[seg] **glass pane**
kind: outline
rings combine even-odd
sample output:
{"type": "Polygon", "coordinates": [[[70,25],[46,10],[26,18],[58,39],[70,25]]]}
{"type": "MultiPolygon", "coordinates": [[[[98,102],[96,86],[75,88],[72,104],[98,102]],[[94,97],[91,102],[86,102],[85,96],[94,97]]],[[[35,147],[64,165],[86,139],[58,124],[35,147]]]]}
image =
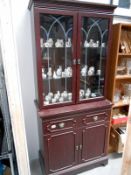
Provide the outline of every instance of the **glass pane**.
{"type": "Polygon", "coordinates": [[[72,100],[72,51],[73,53],[72,46],[72,36],[73,30],[72,32],[73,22],[73,17],[69,16],[55,15],[41,14],[40,17],[40,21],[41,29],[40,27],[41,35],[40,41],[41,49],[42,62],[43,68],[42,66],[43,87],[43,93],[44,105],[58,104],[60,103],[71,102],[72,100]]]}
{"type": "Polygon", "coordinates": [[[105,70],[106,58],[108,35],[108,21],[107,19],[95,18],[91,18],[83,17],[82,19],[81,38],[81,58],[80,77],[80,85],[79,96],[79,100],[82,100],[99,97],[99,96],[103,96],[104,90],[104,80],[105,70]]]}

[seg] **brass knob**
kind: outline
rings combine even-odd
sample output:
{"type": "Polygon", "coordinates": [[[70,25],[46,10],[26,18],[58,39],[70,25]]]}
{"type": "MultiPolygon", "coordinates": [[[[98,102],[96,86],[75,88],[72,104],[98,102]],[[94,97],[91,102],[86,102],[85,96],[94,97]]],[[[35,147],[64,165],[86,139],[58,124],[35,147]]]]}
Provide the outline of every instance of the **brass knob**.
{"type": "Polygon", "coordinates": [[[56,127],[56,125],[54,123],[52,126],[51,124],[51,129],[55,129],[56,127]]]}
{"type": "Polygon", "coordinates": [[[59,122],[59,127],[62,128],[64,128],[65,124],[64,122],[60,123],[59,122]]]}
{"type": "Polygon", "coordinates": [[[94,116],[93,119],[95,121],[99,120],[98,119],[98,116],[94,116]]]}

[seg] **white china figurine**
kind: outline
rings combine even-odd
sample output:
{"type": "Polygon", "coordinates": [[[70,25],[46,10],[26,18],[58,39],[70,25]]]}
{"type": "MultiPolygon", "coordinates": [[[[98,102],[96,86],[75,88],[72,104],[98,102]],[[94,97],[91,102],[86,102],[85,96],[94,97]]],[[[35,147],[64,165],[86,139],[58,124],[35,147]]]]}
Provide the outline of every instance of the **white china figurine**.
{"type": "Polygon", "coordinates": [[[64,91],[63,93],[63,97],[66,98],[68,97],[68,95],[67,91],[64,91]]]}
{"type": "Polygon", "coordinates": [[[59,99],[59,102],[63,102],[64,100],[63,96],[62,98],[61,96],[59,99]]]}
{"type": "Polygon", "coordinates": [[[40,46],[42,49],[44,45],[43,42],[43,38],[40,38],[40,46]]]}
{"type": "Polygon", "coordinates": [[[95,69],[92,65],[90,68],[89,66],[88,74],[89,76],[94,75],[95,71],[95,69]]]}
{"type": "Polygon", "coordinates": [[[46,69],[42,68],[42,78],[45,79],[46,79],[47,75],[45,74],[45,70],[46,69]]]}
{"type": "Polygon", "coordinates": [[[52,100],[52,103],[56,103],[56,99],[54,97],[52,100]]]}
{"type": "Polygon", "coordinates": [[[42,45],[47,48],[54,46],[53,45],[53,40],[54,39],[50,38],[42,45]]]}
{"type": "Polygon", "coordinates": [[[96,46],[99,47],[99,41],[96,41],[96,46]]]}
{"type": "Polygon", "coordinates": [[[48,96],[52,98],[53,97],[53,93],[51,91],[50,93],[49,91],[48,96]]]}
{"type": "Polygon", "coordinates": [[[91,97],[94,97],[92,98],[96,97],[96,94],[95,93],[91,93],[91,97]]]}
{"type": "Polygon", "coordinates": [[[72,68],[71,67],[67,67],[66,69],[65,67],[65,76],[68,77],[72,77],[72,68]]]}
{"type": "Polygon", "coordinates": [[[60,48],[58,47],[63,47],[64,45],[64,43],[62,39],[57,39],[56,44],[55,42],[55,47],[60,48]]]}
{"type": "Polygon", "coordinates": [[[104,43],[103,42],[101,46],[104,47],[107,45],[104,43]]]}
{"type": "Polygon", "coordinates": [[[58,77],[59,78],[63,77],[62,76],[62,66],[59,66],[57,70],[56,69],[56,74],[58,77]]]}
{"type": "Polygon", "coordinates": [[[58,90],[56,94],[60,97],[61,93],[60,95],[60,90],[59,92],[58,90]]]}
{"type": "Polygon", "coordinates": [[[72,99],[72,93],[68,93],[68,100],[71,101],[72,99]]]}
{"type": "Polygon", "coordinates": [[[86,76],[87,72],[87,65],[85,65],[81,70],[81,74],[82,76],[86,76]]]}
{"type": "Polygon", "coordinates": [[[94,43],[94,40],[92,39],[90,39],[89,43],[89,47],[93,47],[94,43]]]}
{"type": "Polygon", "coordinates": [[[49,46],[49,47],[53,47],[53,39],[51,38],[49,38],[47,42],[48,42],[49,46]]]}
{"type": "Polygon", "coordinates": [[[53,68],[49,67],[47,74],[50,79],[52,76],[52,69],[53,68]]]}
{"type": "Polygon", "coordinates": [[[87,40],[85,40],[84,45],[85,48],[90,46],[87,40]]]}
{"type": "Polygon", "coordinates": [[[85,94],[86,98],[90,98],[89,97],[91,93],[90,87],[89,89],[88,87],[85,94]]]}
{"type": "Polygon", "coordinates": [[[68,38],[67,42],[65,44],[66,47],[71,47],[72,46],[71,39],[72,38],[68,38]]]}
{"type": "Polygon", "coordinates": [[[99,68],[97,71],[97,75],[101,75],[101,70],[99,68]]]}
{"type": "Polygon", "coordinates": [[[47,102],[51,101],[51,97],[47,95],[46,94],[45,99],[47,102]]]}
{"type": "Polygon", "coordinates": [[[80,89],[79,94],[80,99],[82,99],[84,96],[84,90],[82,89],[80,89]]]}
{"type": "Polygon", "coordinates": [[[53,79],[57,79],[58,78],[55,71],[54,71],[53,75],[53,79]]]}

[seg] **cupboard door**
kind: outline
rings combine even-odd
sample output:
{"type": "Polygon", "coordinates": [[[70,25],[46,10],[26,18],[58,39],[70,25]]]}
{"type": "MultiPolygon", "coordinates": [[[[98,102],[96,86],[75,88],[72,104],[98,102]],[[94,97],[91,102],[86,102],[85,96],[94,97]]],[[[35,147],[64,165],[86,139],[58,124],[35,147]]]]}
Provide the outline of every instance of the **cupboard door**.
{"type": "Polygon", "coordinates": [[[77,162],[78,156],[77,158],[78,150],[76,134],[74,131],[69,131],[67,132],[66,132],[54,134],[51,135],[46,137],[46,148],[47,148],[46,152],[48,159],[48,169],[49,173],[51,173],[62,170],[66,168],[68,168],[73,166],[77,164],[77,162]]]}
{"type": "Polygon", "coordinates": [[[105,155],[106,154],[106,150],[108,137],[108,126],[105,124],[102,124],[98,125],[90,127],[83,129],[82,134],[82,144],[81,161],[84,162],[98,158],[99,158],[105,155]]]}
{"type": "Polygon", "coordinates": [[[76,13],[74,12],[62,11],[56,10],[36,9],[35,13],[36,29],[37,55],[38,75],[39,95],[41,107],[45,107],[60,106],[67,104],[75,104],[75,96],[74,91],[75,93],[76,63],[76,13]]]}
{"type": "Polygon", "coordinates": [[[80,102],[86,101],[90,99],[101,98],[104,96],[105,81],[106,69],[107,51],[108,47],[108,43],[109,35],[108,37],[110,20],[108,16],[102,17],[99,15],[95,16],[91,16],[91,14],[80,13],[79,16],[79,20],[78,37],[78,47],[77,51],[78,65],[77,70],[78,68],[77,75],[78,79],[77,80],[77,101],[80,102]]]}

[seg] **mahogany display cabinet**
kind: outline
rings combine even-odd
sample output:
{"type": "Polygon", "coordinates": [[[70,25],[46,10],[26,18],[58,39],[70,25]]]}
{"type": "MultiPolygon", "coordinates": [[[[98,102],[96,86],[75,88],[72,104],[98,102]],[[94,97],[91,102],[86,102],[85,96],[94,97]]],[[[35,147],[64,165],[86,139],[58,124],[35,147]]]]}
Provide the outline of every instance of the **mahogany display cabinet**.
{"type": "Polygon", "coordinates": [[[108,162],[107,149],[109,137],[110,116],[112,103],[106,99],[107,95],[109,60],[109,54],[111,42],[112,14],[115,6],[92,4],[84,2],[67,0],[62,1],[58,0],[50,1],[34,0],[33,7],[31,2],[29,7],[34,9],[34,17],[36,44],[37,79],[38,85],[38,94],[37,105],[40,122],[39,128],[41,131],[40,137],[41,143],[41,151],[45,166],[45,171],[47,175],[71,175],[99,165],[104,165],[108,162]]]}

